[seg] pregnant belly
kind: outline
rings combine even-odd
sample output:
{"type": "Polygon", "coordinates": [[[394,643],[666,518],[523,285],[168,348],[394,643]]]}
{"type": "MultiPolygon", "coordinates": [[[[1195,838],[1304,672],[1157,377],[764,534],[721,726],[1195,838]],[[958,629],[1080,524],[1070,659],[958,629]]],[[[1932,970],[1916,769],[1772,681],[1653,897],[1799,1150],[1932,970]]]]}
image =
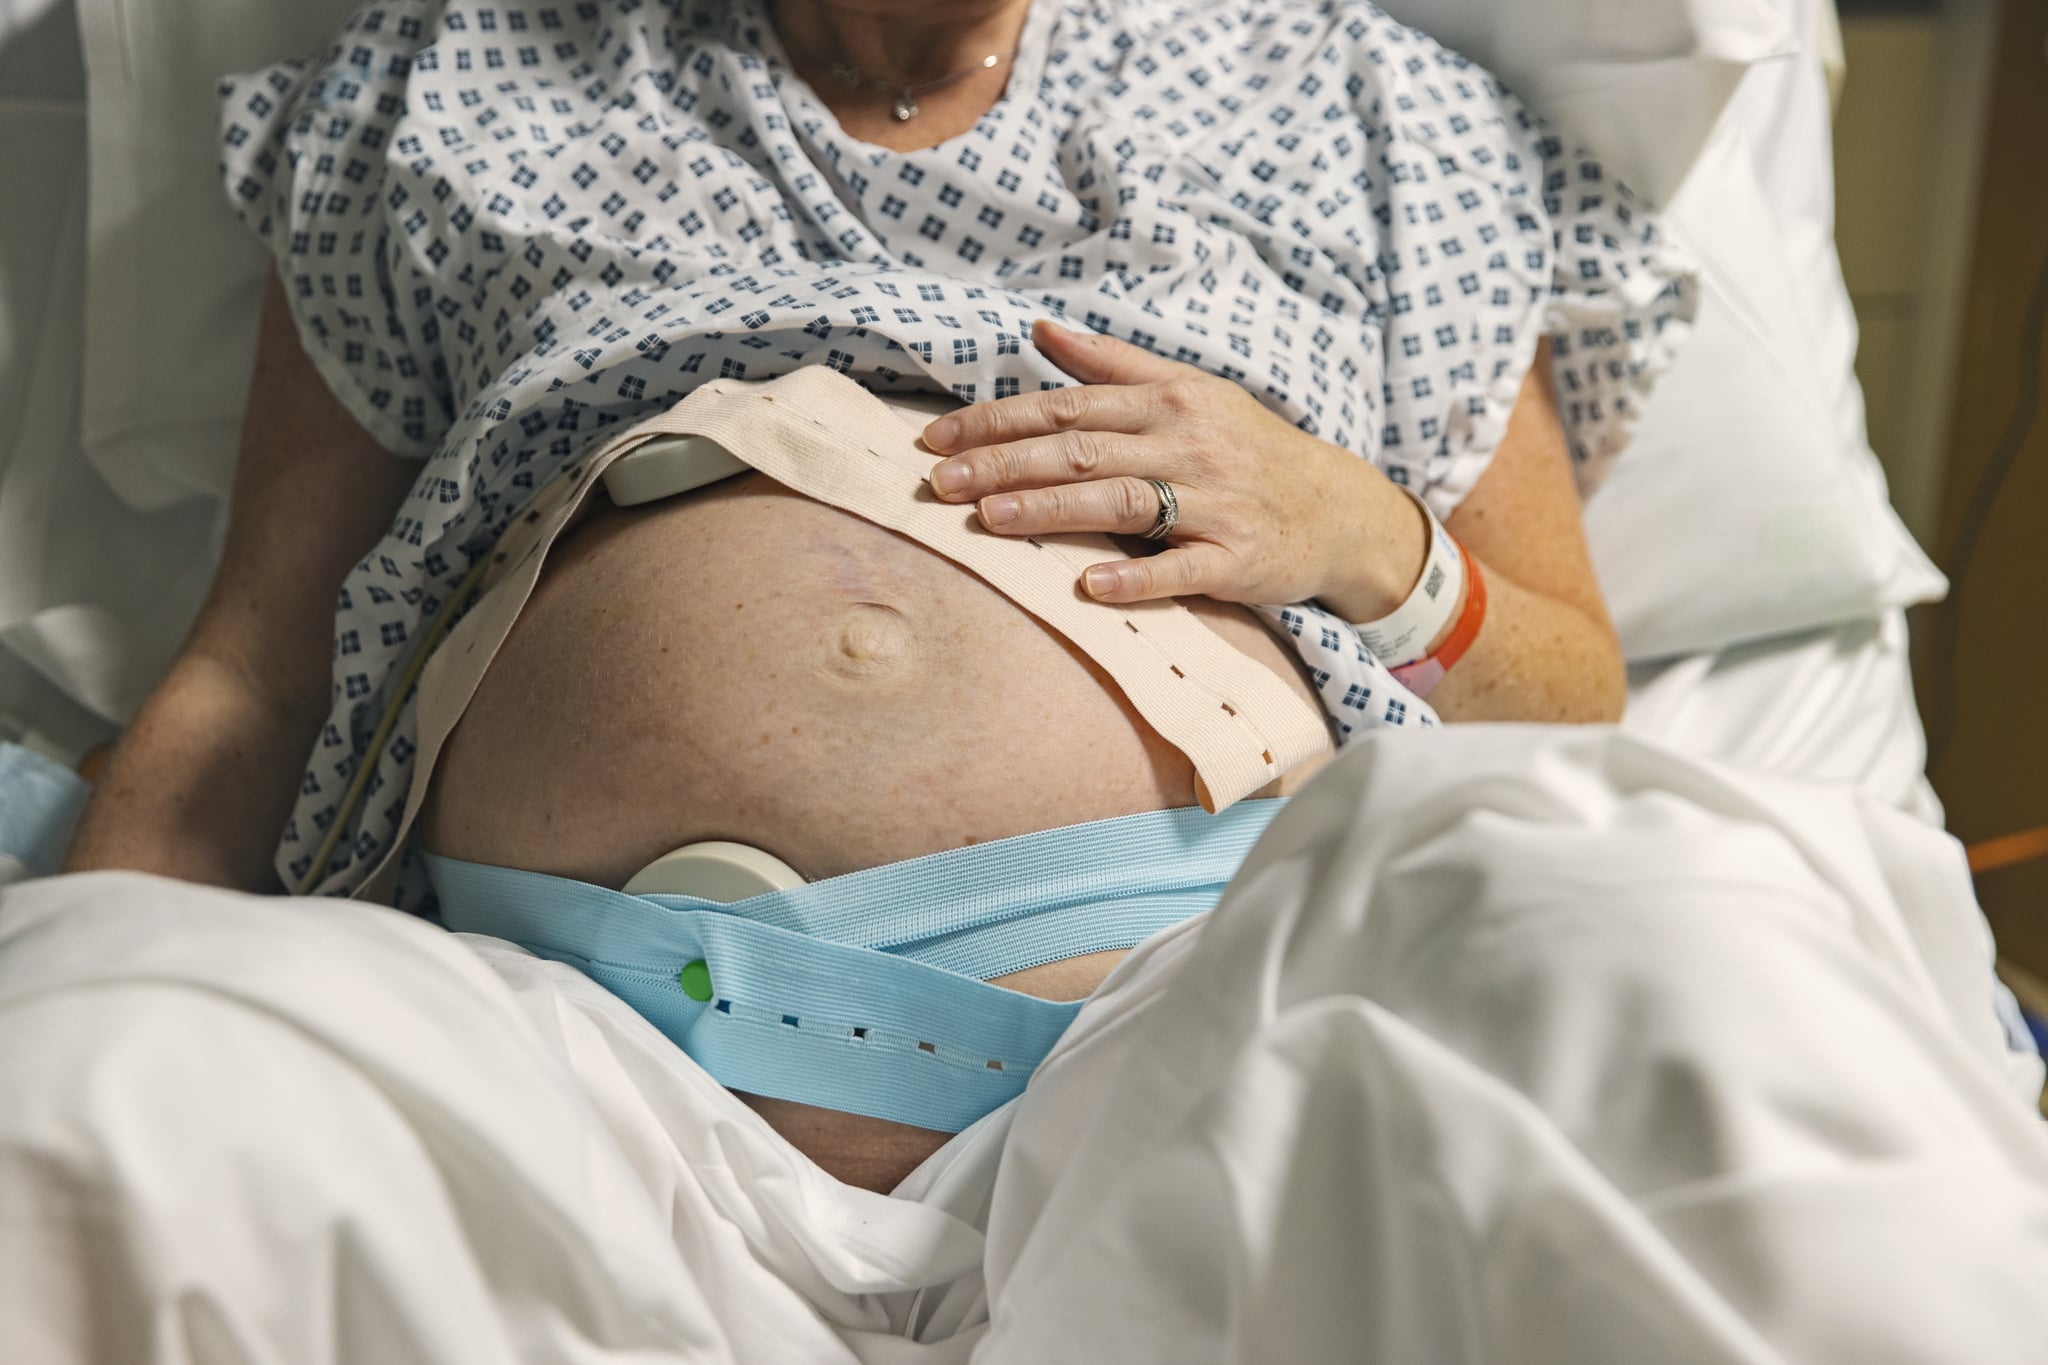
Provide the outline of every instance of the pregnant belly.
{"type": "MultiPolygon", "coordinates": [[[[1093,663],[970,573],[891,532],[792,493],[758,474],[642,508],[600,510],[554,547],[548,570],[445,750],[424,815],[425,841],[437,853],[617,886],[658,855],[693,840],[730,839],[768,849],[812,881],[953,847],[1096,819],[1196,804],[1192,766],[1145,723],[1093,663]]],[[[779,1101],[749,1098],[774,1127],[827,1171],[848,1182],[886,1190],[946,1139],[927,1130],[779,1101]]],[[[1314,703],[1291,655],[1243,609],[1203,600],[1187,603],[1226,639],[1272,668],[1314,703]]],[[[1079,999],[1093,990],[1122,954],[1101,952],[996,978],[1011,988],[1053,999],[1079,999]]],[[[1290,790],[1308,775],[1299,770],[1266,795],[1290,790]]]]}

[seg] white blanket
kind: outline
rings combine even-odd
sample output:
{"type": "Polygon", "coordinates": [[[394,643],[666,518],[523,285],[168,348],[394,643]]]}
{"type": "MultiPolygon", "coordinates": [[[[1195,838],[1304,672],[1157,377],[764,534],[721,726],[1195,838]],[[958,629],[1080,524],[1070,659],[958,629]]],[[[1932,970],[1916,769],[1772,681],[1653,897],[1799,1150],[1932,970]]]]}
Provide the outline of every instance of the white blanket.
{"type": "Polygon", "coordinates": [[[1835,788],[1740,777],[1612,732],[1469,726],[1357,744],[1277,820],[1214,915],[1143,945],[1106,985],[1018,1102],[961,1135],[889,1198],[825,1178],[641,1020],[568,969],[359,905],[270,901],[111,873],[24,883],[0,896],[0,1360],[31,1362],[1007,1362],[2023,1361],[2048,1348],[2048,1138],[2018,1093],[2040,1076],[2006,1055],[1990,1007],[1985,940],[1954,843],[1925,825],[1835,788]]]}

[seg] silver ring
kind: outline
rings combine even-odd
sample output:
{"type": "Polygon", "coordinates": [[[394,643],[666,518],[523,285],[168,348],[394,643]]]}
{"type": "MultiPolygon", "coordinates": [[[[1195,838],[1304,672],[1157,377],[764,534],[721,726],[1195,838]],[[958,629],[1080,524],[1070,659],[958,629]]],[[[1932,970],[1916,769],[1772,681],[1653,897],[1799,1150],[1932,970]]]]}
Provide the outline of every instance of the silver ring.
{"type": "Polygon", "coordinates": [[[1168,482],[1155,478],[1147,480],[1157,492],[1160,500],[1160,508],[1156,522],[1142,537],[1148,540],[1162,540],[1176,527],[1180,516],[1177,496],[1168,482]]]}

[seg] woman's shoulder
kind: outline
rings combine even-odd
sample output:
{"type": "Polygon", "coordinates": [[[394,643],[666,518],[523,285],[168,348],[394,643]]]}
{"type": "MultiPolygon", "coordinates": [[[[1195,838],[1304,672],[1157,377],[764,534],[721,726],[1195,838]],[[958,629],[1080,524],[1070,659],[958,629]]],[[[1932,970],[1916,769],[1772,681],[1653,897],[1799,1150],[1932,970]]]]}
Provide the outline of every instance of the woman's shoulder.
{"type": "Polygon", "coordinates": [[[1438,48],[1440,44],[1422,30],[1403,22],[1369,0],[1048,0],[1065,4],[1070,32],[1124,36],[1135,46],[1140,39],[1157,38],[1166,52],[1214,40],[1245,42],[1280,42],[1292,52],[1292,42],[1320,37],[1347,46],[1372,43],[1438,48]]]}
{"type": "Polygon", "coordinates": [[[1445,104],[1482,104],[1523,125],[1531,123],[1521,106],[1489,70],[1366,0],[1063,0],[1065,7],[1053,40],[1049,76],[1072,104],[1107,95],[1117,100],[1171,87],[1171,102],[1215,107],[1221,117],[1199,120],[1213,131],[1228,123],[1266,116],[1266,106],[1276,100],[1303,106],[1286,117],[1328,122],[1334,104],[1392,126],[1445,104]]]}

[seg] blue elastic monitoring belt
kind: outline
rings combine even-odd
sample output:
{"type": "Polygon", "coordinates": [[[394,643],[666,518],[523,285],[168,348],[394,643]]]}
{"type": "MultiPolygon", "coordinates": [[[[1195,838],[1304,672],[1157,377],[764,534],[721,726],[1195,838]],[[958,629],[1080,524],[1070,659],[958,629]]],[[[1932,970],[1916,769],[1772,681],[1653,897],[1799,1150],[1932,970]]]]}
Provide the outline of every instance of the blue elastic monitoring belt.
{"type": "Polygon", "coordinates": [[[1094,951],[1127,948],[1212,906],[1282,801],[1243,801],[1216,816],[1191,807],[1087,823],[939,853],[723,905],[687,896],[628,894],[568,879],[428,855],[428,865],[448,928],[508,939],[544,957],[576,966],[636,1009],[727,1088],[945,1131],[958,1131],[1022,1092],[1032,1072],[1079,1012],[1082,1002],[1053,1003],[989,984],[983,979],[1094,951]]]}

